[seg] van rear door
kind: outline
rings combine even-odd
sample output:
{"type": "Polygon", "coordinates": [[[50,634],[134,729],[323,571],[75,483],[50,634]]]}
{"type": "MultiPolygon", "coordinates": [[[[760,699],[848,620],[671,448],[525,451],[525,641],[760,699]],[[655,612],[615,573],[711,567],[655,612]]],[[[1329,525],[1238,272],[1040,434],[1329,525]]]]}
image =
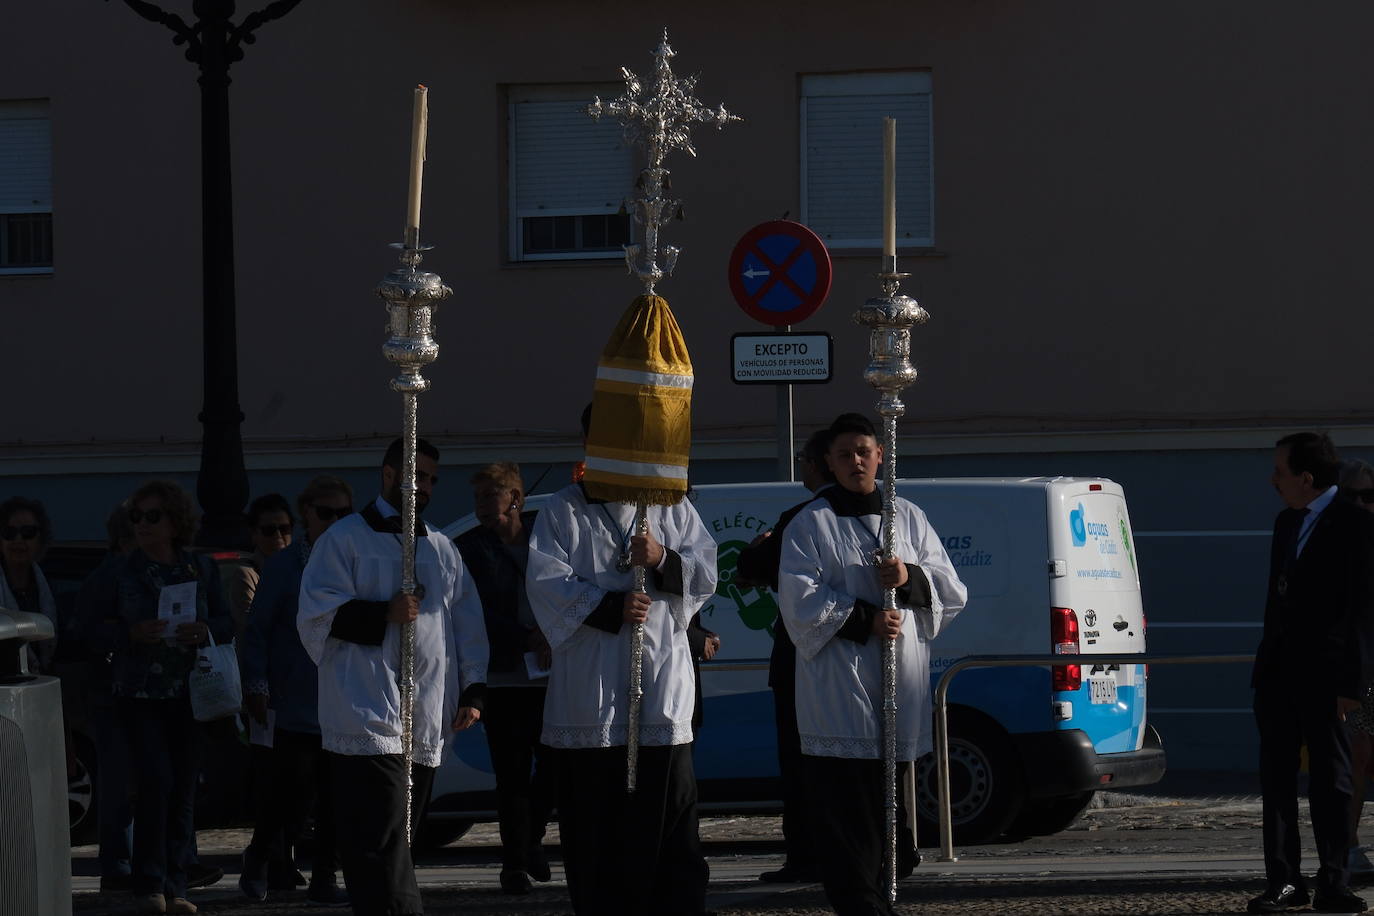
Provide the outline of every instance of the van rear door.
{"type": "MultiPolygon", "coordinates": [[[[1051,554],[1051,595],[1052,615],[1067,616],[1064,609],[1071,610],[1077,625],[1078,652],[1082,655],[1146,652],[1145,622],[1133,537],[1123,489],[1116,483],[1099,479],[1066,479],[1052,482],[1048,489],[1051,554]]],[[[1146,674],[1144,665],[1094,665],[1086,657],[1082,662],[1077,688],[1057,691],[1054,698],[1059,710],[1057,727],[1083,729],[1100,755],[1141,749],[1146,715],[1146,674]]]]}

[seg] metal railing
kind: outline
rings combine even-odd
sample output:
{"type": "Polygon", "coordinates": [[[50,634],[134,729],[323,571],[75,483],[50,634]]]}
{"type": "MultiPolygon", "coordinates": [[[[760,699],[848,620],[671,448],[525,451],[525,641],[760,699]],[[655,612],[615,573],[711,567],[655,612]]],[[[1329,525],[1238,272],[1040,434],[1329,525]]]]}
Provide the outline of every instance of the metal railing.
{"type": "Polygon", "coordinates": [[[717,661],[704,661],[699,664],[703,671],[722,672],[765,671],[769,669],[770,660],[766,658],[756,659],[743,658],[717,661]]]}
{"type": "Polygon", "coordinates": [[[1010,655],[970,656],[958,660],[946,669],[936,687],[933,700],[935,717],[935,747],[941,844],[941,862],[957,862],[954,851],[949,780],[949,751],[947,697],[949,686],[956,674],[969,668],[1014,667],[1050,667],[1068,665],[1098,666],[1102,665],[1230,663],[1254,662],[1254,654],[1170,655],[1156,655],[1145,653],[1112,653],[1114,654],[1010,655]]]}

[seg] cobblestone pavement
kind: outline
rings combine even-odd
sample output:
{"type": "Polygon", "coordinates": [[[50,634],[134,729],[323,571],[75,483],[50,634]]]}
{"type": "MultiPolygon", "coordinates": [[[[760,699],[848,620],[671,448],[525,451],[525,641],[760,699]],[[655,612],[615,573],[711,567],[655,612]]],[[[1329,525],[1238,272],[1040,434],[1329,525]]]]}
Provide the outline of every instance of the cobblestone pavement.
{"type": "MultiPolygon", "coordinates": [[[[1199,916],[1243,912],[1246,900],[1263,887],[1259,847],[1260,804],[1254,797],[1167,798],[1103,793],[1075,826],[1059,835],[958,850],[957,862],[940,863],[937,849],[922,849],[927,861],[899,888],[898,909],[902,914],[988,916],[1199,916]]],[[[701,831],[713,874],[707,908],[724,916],[818,916],[830,913],[818,885],[767,886],[757,882],[758,873],[778,867],[781,860],[777,817],[703,818],[701,831]]],[[[570,912],[561,871],[555,856],[553,882],[524,897],[507,897],[498,892],[499,850],[495,825],[482,824],[456,843],[420,859],[418,873],[429,915],[472,914],[551,916],[570,912]]],[[[265,904],[248,904],[236,890],[238,855],[249,838],[245,830],[212,830],[199,833],[202,859],[224,867],[227,876],[215,887],[193,891],[191,897],[210,916],[281,916],[319,911],[306,909],[302,891],[276,894],[265,904]]],[[[133,912],[127,897],[96,894],[94,847],[74,850],[74,912],[118,916],[133,912]]],[[[1311,862],[1310,829],[1304,822],[1307,861],[1311,862]]],[[[558,841],[554,826],[548,843],[558,841]]],[[[1374,901],[1374,887],[1365,894],[1374,901]]]]}

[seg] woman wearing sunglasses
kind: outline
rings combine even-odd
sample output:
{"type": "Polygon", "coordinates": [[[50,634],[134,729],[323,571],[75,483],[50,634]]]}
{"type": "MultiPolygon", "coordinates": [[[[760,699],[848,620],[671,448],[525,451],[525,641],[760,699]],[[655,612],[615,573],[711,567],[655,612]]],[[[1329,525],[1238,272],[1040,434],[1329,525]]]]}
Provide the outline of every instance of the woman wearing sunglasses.
{"type": "Polygon", "coordinates": [[[348,905],[349,897],[337,884],[337,859],[332,803],[328,797],[318,715],[318,670],[302,645],[296,622],[301,578],[313,544],[336,521],[352,513],[352,488],[337,476],[321,475],[311,481],[297,499],[297,508],[305,526],[305,538],[275,553],[264,565],[243,638],[242,657],[246,712],[264,729],[271,723],[272,748],[254,747],[263,778],[254,787],[256,822],[252,839],[244,854],[239,888],[250,900],[263,901],[270,889],[294,889],[295,882],[280,880],[280,876],[296,876],[293,848],[304,831],[307,815],[313,811],[315,825],[312,875],[306,897],[310,903],[328,906],[348,905]]]}
{"type": "Polygon", "coordinates": [[[250,562],[237,567],[237,572],[229,577],[229,597],[231,613],[233,617],[235,638],[241,642],[249,613],[267,559],[292,543],[294,521],[288,501],[278,493],[261,495],[250,504],[246,514],[253,551],[250,562]]]}
{"type": "MultiPolygon", "coordinates": [[[[15,496],[0,504],[0,607],[41,614],[52,620],[55,634],[58,626],[56,607],[52,593],[38,563],[52,536],[50,521],[41,502],[15,496]]],[[[29,644],[28,664],[31,673],[45,673],[50,666],[55,650],[56,638],[29,644]]]]}
{"type": "Polygon", "coordinates": [[[232,637],[232,622],[215,563],[207,557],[188,552],[196,521],[190,496],[176,483],[154,480],[141,486],[130,499],[128,515],[137,545],[113,578],[112,616],[106,618],[94,640],[109,652],[116,717],[128,741],[137,784],[132,869],[133,891],[140,896],[140,913],[196,913],[196,907],[185,899],[194,828],[194,793],[199,769],[202,732],[191,711],[187,683],[200,647],[212,636],[221,643],[232,637]]]}

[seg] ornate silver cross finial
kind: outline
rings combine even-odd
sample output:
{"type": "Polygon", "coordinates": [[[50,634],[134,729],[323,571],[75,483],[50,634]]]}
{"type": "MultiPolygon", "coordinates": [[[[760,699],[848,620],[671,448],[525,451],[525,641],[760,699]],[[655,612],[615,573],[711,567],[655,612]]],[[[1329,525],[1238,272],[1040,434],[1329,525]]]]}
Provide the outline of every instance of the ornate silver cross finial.
{"type": "Polygon", "coordinates": [[[637,184],[639,195],[626,201],[627,209],[633,208],[636,222],[645,227],[643,245],[625,245],[627,268],[644,283],[645,294],[652,295],[657,281],[673,270],[680,249],[669,245],[662,249],[666,270],[658,265],[660,228],[682,212],[681,202],[662,197],[670,184],[663,162],[667,155],[677,150],[697,155],[689,136],[695,124],[714,124],[718,129],[741,118],[728,112],[723,103],[713,110],[702,105],[693,95],[698,77],[677,78],[672,72],[670,59],[676,56],[665,29],[660,43],[653,53],[656,60],[656,72],[650,93],[642,98],[643,86],[635,73],[624,67],[620,68],[626,89],[617,99],[606,102],[597,97],[584,110],[595,120],[606,114],[614,117],[623,125],[626,143],[644,148],[647,161],[637,184]]]}

